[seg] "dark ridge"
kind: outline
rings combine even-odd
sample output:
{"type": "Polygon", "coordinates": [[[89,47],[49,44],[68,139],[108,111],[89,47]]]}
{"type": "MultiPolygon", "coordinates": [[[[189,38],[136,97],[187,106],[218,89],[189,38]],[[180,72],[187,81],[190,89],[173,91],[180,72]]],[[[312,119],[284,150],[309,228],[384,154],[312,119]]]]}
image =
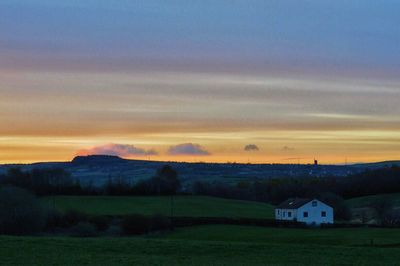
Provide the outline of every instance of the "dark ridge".
{"type": "Polygon", "coordinates": [[[126,162],[127,160],[124,159],[117,156],[105,155],[90,155],[88,156],[78,156],[74,158],[71,162],[74,164],[109,164],[126,162]]]}
{"type": "Polygon", "coordinates": [[[362,163],[356,164],[350,165],[354,167],[372,168],[385,168],[393,166],[400,166],[400,160],[392,160],[390,161],[375,162],[371,163],[362,163]]]}

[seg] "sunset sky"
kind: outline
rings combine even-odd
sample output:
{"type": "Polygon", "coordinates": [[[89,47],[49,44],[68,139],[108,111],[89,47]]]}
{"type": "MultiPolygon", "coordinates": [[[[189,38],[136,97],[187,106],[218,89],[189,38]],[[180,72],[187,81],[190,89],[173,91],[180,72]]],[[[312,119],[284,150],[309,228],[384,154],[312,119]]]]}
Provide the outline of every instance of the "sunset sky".
{"type": "Polygon", "coordinates": [[[24,163],[40,161],[67,161],[77,155],[94,154],[109,154],[132,158],[156,160],[273,163],[310,163],[315,157],[322,163],[364,162],[400,159],[400,1],[352,0],[211,0],[147,0],[139,1],[117,0],[0,0],[0,163],[24,163]]]}

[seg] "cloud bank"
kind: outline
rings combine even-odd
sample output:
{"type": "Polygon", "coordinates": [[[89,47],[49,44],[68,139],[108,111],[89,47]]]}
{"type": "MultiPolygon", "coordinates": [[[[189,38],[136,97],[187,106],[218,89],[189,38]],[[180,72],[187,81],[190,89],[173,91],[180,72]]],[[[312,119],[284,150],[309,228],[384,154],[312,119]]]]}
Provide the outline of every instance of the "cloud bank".
{"type": "Polygon", "coordinates": [[[249,144],[245,146],[244,149],[246,151],[258,151],[260,150],[258,146],[254,144],[249,144]]]}
{"type": "Polygon", "coordinates": [[[156,155],[159,153],[153,149],[147,150],[133,146],[135,145],[119,144],[107,144],[105,145],[104,145],[93,147],[89,149],[85,149],[78,151],[78,155],[110,155],[122,157],[141,156],[156,155]]]}
{"type": "Polygon", "coordinates": [[[202,147],[200,145],[196,144],[188,143],[183,143],[185,144],[180,144],[175,146],[171,146],[168,150],[168,154],[171,155],[198,155],[203,156],[210,155],[210,153],[202,147]]]}

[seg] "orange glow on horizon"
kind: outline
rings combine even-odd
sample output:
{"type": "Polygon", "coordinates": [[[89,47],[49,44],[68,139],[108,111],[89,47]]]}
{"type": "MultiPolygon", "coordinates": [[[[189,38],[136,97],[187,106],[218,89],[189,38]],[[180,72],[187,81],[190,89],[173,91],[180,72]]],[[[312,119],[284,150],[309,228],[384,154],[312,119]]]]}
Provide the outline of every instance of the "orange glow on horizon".
{"type": "Polygon", "coordinates": [[[119,155],[126,158],[164,161],[266,163],[312,163],[315,157],[322,164],[336,164],[393,160],[400,159],[400,32],[398,12],[400,1],[367,1],[361,6],[361,1],[306,1],[306,6],[295,1],[199,1],[115,1],[64,1],[36,0],[24,1],[2,0],[0,8],[0,164],[52,161],[69,161],[78,154],[105,153],[119,155]],[[244,150],[250,144],[259,148],[244,150]]]}
{"type": "Polygon", "coordinates": [[[88,149],[109,143],[130,143],[140,151],[154,150],[158,154],[126,155],[114,154],[127,159],[162,161],[193,162],[208,162],[225,163],[230,162],[260,164],[264,163],[305,164],[312,163],[314,158],[318,159],[321,164],[338,164],[364,162],[373,162],[398,159],[398,144],[396,136],[397,132],[360,132],[346,131],[333,133],[313,132],[248,132],[236,133],[236,138],[232,137],[234,134],[217,133],[204,135],[199,134],[201,147],[208,151],[211,155],[168,155],[168,148],[177,144],[188,142],[195,134],[188,134],[186,139],[181,139],[179,134],[175,135],[137,136],[135,141],[130,141],[131,137],[99,137],[89,138],[83,137],[77,138],[55,137],[51,138],[45,137],[9,137],[6,144],[0,144],[0,163],[4,164],[17,163],[25,163],[55,161],[69,161],[77,155],[87,155],[92,154],[88,149]],[[244,152],[244,146],[249,143],[256,143],[260,151],[244,152]],[[246,139],[259,139],[263,135],[267,140],[251,141],[246,139]]]}
{"type": "Polygon", "coordinates": [[[310,163],[316,157],[321,163],[330,164],[392,160],[400,158],[400,121],[397,109],[400,92],[396,89],[400,82],[390,81],[362,81],[355,79],[327,79],[311,76],[300,77],[239,75],[196,73],[106,73],[22,72],[21,76],[0,71],[0,87],[2,95],[0,102],[0,163],[26,163],[44,161],[69,161],[77,154],[89,154],[81,151],[110,143],[135,146],[134,151],[121,156],[128,158],[166,161],[264,163],[310,163]],[[199,145],[210,155],[168,155],[168,148],[185,143],[199,145]],[[244,146],[255,143],[260,149],[256,151],[246,152],[244,146]],[[374,106],[376,113],[371,112],[368,106],[374,106]]]}

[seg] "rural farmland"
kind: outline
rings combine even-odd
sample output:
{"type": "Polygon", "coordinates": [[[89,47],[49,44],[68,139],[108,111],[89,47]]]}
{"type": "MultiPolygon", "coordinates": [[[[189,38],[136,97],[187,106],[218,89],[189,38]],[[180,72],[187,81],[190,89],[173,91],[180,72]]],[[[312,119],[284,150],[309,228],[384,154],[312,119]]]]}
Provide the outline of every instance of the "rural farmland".
{"type": "Polygon", "coordinates": [[[373,0],[322,1],[314,0],[134,0],[0,0],[0,266],[298,266],[391,266],[400,264],[400,0],[379,1],[373,0]]]}
{"type": "MultiPolygon", "coordinates": [[[[170,215],[171,211],[171,197],[153,196],[148,197],[110,196],[58,196],[54,197],[47,197],[42,200],[50,207],[54,204],[56,208],[62,211],[75,210],[85,213],[95,215],[117,215],[136,214],[151,215],[155,214],[170,215]]],[[[246,218],[273,218],[273,206],[269,204],[264,203],[225,199],[212,197],[198,196],[173,196],[173,210],[174,216],[201,217],[223,217],[246,218]]]]}
{"type": "Polygon", "coordinates": [[[125,238],[92,238],[88,239],[57,237],[0,237],[0,255],[2,259],[2,265],[17,265],[29,263],[31,265],[159,265],[209,265],[211,261],[213,265],[347,265],[394,265],[393,262],[400,260],[400,229],[338,229],[320,230],[298,229],[274,229],[254,227],[228,226],[202,226],[200,227],[178,229],[174,232],[145,237],[125,238]]]}

